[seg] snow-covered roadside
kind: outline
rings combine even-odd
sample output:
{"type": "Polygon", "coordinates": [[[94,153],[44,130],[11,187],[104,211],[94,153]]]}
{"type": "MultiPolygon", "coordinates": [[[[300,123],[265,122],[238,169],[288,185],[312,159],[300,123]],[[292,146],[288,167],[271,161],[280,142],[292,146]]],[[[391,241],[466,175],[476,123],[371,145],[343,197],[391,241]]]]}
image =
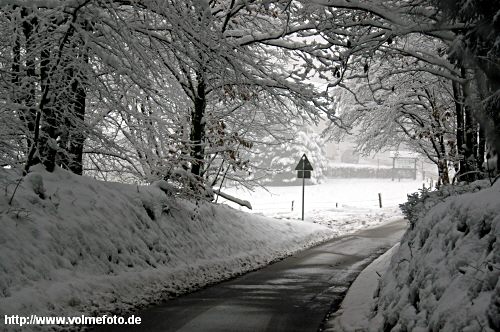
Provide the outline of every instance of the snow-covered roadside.
{"type": "Polygon", "coordinates": [[[370,321],[374,311],[375,299],[379,290],[379,280],[387,271],[392,256],[399,245],[398,243],[375,260],[361,272],[350,287],[339,309],[335,314],[331,316],[325,324],[324,332],[342,332],[367,331],[369,327],[370,321]]]}
{"type": "Polygon", "coordinates": [[[247,214],[225,206],[175,199],[167,195],[156,186],[137,186],[101,182],[74,175],[59,168],[52,174],[36,168],[21,184],[10,207],[8,203],[15,186],[15,178],[10,171],[0,170],[0,179],[6,193],[0,196],[0,316],[29,314],[46,315],[66,315],[95,314],[105,312],[121,312],[261,267],[272,261],[333,237],[336,233],[323,226],[305,222],[273,219],[258,215],[247,214]]]}
{"type": "MultiPolygon", "coordinates": [[[[388,179],[327,179],[324,183],[305,187],[305,220],[329,227],[339,236],[352,233],[367,228],[379,226],[388,222],[404,218],[398,205],[407,201],[407,195],[413,193],[422,187],[422,182],[415,180],[392,181],[388,179]],[[382,195],[383,208],[379,208],[378,192],[382,195]]],[[[223,189],[233,195],[251,202],[253,207],[251,212],[275,218],[297,220],[301,218],[302,186],[288,186],[282,187],[256,188],[252,191],[234,187],[223,189]]],[[[246,209],[221,199],[219,200],[240,209],[246,209]]]]}
{"type": "Polygon", "coordinates": [[[500,331],[500,180],[491,187],[486,181],[487,189],[478,190],[486,184],[472,184],[461,188],[445,187],[439,191],[424,195],[424,198],[407,205],[412,228],[404,235],[399,248],[392,257],[389,269],[381,281],[377,314],[370,322],[370,331],[467,331],[500,331]]]}
{"type": "Polygon", "coordinates": [[[404,218],[401,212],[398,208],[387,208],[379,209],[352,207],[347,208],[342,208],[327,210],[317,210],[311,211],[309,216],[305,220],[331,228],[335,232],[337,236],[342,236],[347,234],[351,234],[364,229],[376,227],[399,220],[404,218]]]}

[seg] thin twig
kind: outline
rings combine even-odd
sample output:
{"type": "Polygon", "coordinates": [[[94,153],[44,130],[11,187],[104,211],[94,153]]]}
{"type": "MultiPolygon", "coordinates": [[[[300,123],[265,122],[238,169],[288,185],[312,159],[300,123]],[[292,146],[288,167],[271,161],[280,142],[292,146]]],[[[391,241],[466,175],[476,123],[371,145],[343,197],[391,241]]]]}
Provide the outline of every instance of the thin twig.
{"type": "Polygon", "coordinates": [[[8,203],[9,206],[12,205],[13,200],[18,188],[24,177],[23,175],[17,182],[16,186],[10,199],[8,203]]]}

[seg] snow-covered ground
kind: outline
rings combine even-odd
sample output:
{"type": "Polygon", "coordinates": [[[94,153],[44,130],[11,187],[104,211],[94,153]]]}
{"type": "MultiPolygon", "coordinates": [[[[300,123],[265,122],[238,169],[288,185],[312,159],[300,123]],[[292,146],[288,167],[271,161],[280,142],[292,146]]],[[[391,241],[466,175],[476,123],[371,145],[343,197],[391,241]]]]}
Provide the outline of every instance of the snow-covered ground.
{"type": "Polygon", "coordinates": [[[225,191],[237,197],[251,201],[254,207],[252,215],[228,206],[176,199],[162,191],[158,185],[140,186],[100,182],[58,169],[52,174],[35,167],[33,172],[22,182],[14,197],[12,205],[7,205],[16,185],[12,171],[0,170],[0,183],[5,188],[0,196],[0,220],[2,227],[0,234],[0,316],[29,314],[76,316],[82,314],[92,315],[107,312],[123,312],[261,267],[273,261],[330,238],[401,217],[397,204],[404,202],[407,193],[413,192],[422,185],[419,181],[362,180],[329,180],[324,184],[306,187],[306,222],[299,221],[302,187],[273,187],[253,192],[231,189],[225,191]],[[382,194],[384,208],[378,208],[378,193],[382,194]],[[291,212],[292,200],[295,208],[291,212]]]}
{"type": "Polygon", "coordinates": [[[470,193],[457,195],[462,189],[457,190],[453,187],[434,192],[417,207],[418,218],[414,222],[414,227],[405,234],[399,248],[393,255],[390,266],[381,283],[381,288],[377,304],[378,313],[369,326],[372,331],[491,331],[500,330],[500,189],[500,180],[491,187],[488,180],[480,184],[472,184],[467,186],[470,193]],[[481,186],[486,188],[478,191],[481,186]]]}
{"type": "MultiPolygon", "coordinates": [[[[319,185],[305,186],[305,221],[317,223],[330,227],[338,235],[348,234],[360,229],[378,225],[403,217],[398,205],[405,202],[408,194],[415,192],[422,187],[422,182],[418,180],[409,180],[393,181],[389,179],[328,179],[319,185]],[[379,193],[381,194],[383,208],[379,208],[379,193]]],[[[249,210],[220,198],[219,201],[245,211],[272,217],[292,220],[301,218],[302,198],[302,186],[284,186],[280,187],[256,188],[252,191],[242,188],[229,187],[223,190],[234,196],[247,200],[252,204],[253,210],[249,210]]]]}
{"type": "Polygon", "coordinates": [[[380,278],[384,276],[389,266],[392,257],[395,251],[399,247],[399,243],[376,259],[360,273],[349,289],[338,311],[327,320],[325,327],[324,332],[351,332],[368,331],[370,325],[375,323],[370,321],[375,311],[376,300],[379,290],[379,284],[380,278]]]}
{"type": "MultiPolygon", "coordinates": [[[[323,226],[305,222],[273,219],[263,216],[243,213],[228,206],[174,199],[156,186],[139,186],[100,182],[58,169],[52,174],[35,167],[18,188],[11,205],[8,204],[16,185],[12,172],[0,169],[0,182],[3,187],[0,197],[0,315],[51,315],[77,316],[81,314],[91,315],[106,312],[121,312],[206,285],[265,265],[272,261],[335,236],[335,232],[323,226]]],[[[16,328],[11,326],[0,326],[0,330],[16,328]]],[[[39,330],[41,326],[32,326],[32,330],[39,330]]]]}
{"type": "Polygon", "coordinates": [[[487,180],[462,187],[447,187],[427,195],[410,208],[414,227],[409,229],[401,243],[377,259],[360,274],[350,288],[338,311],[332,315],[325,326],[325,331],[349,332],[360,331],[465,331],[500,331],[500,251],[498,247],[500,240],[500,182],[491,187],[487,180]]]}
{"type": "Polygon", "coordinates": [[[498,247],[500,240],[500,182],[491,187],[487,180],[462,187],[446,187],[429,195],[411,208],[414,226],[407,231],[400,244],[376,260],[360,274],[351,287],[339,310],[330,319],[326,325],[326,331],[346,332],[351,331],[470,331],[500,331],[500,251],[498,247]]]}

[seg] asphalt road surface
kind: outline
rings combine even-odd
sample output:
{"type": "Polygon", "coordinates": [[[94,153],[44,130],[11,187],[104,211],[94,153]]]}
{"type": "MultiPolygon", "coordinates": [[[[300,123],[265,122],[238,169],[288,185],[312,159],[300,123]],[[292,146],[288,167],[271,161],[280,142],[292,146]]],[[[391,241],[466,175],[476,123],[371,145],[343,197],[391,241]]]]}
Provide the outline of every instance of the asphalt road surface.
{"type": "Polygon", "coordinates": [[[339,306],[349,286],[364,267],[386,250],[399,241],[406,227],[404,219],[378,227],[365,230],[335,239],[259,270],[240,277],[166,302],[136,313],[142,320],[141,325],[117,326],[108,325],[94,331],[158,331],[207,332],[242,331],[257,332],[262,331],[313,332],[317,331],[326,315],[339,306]]]}

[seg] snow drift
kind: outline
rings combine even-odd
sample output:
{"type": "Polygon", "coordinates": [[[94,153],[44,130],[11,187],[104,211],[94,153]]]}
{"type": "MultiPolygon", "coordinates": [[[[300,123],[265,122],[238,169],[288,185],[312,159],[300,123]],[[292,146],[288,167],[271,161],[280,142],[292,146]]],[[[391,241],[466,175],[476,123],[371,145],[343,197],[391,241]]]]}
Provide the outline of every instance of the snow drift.
{"type": "Polygon", "coordinates": [[[36,166],[32,173],[22,181],[9,207],[8,202],[16,185],[14,172],[0,169],[0,183],[6,188],[0,199],[0,316],[17,314],[62,315],[95,314],[105,312],[122,312],[215,282],[262,266],[278,258],[286,256],[301,249],[332,237],[332,232],[323,226],[296,221],[277,220],[243,213],[229,207],[175,198],[158,185],[140,186],[101,182],[74,175],[61,169],[49,174],[36,166]]]}
{"type": "Polygon", "coordinates": [[[500,181],[493,186],[479,191],[482,185],[474,184],[464,188],[446,187],[442,190],[425,195],[419,201],[414,199],[411,206],[406,205],[412,226],[404,236],[399,249],[392,258],[389,269],[382,280],[378,303],[378,313],[376,319],[372,320],[371,331],[500,331],[500,284],[499,280],[500,268],[500,181]],[[478,191],[462,194],[458,194],[464,191],[478,191]]]}

